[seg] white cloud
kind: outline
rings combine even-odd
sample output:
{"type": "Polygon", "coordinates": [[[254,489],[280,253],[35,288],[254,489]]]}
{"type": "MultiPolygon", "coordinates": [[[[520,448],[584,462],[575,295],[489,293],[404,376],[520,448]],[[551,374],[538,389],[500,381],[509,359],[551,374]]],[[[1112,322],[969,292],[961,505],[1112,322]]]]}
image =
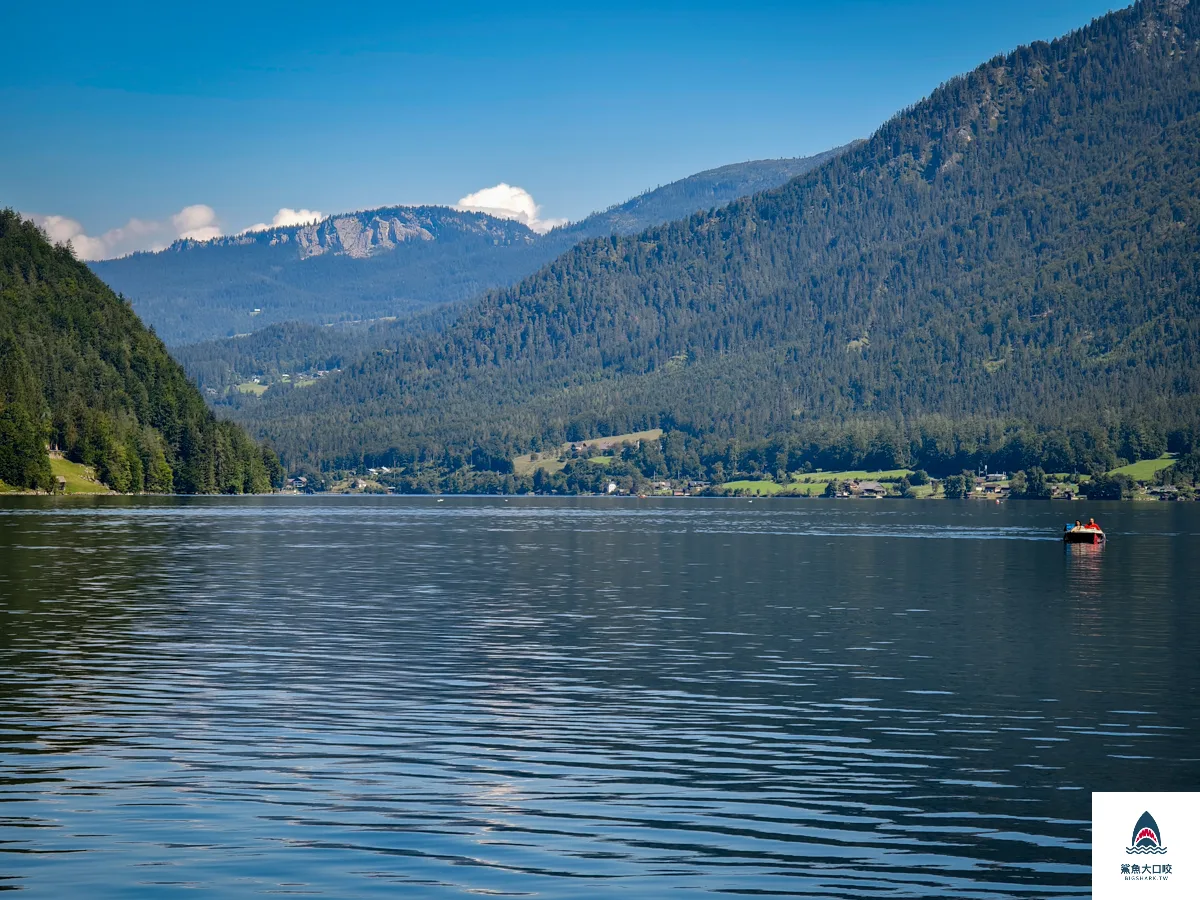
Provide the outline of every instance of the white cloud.
{"type": "Polygon", "coordinates": [[[464,196],[455,204],[454,209],[483,212],[498,218],[518,220],[537,233],[545,233],[553,228],[567,223],[567,219],[544,219],[540,217],[541,208],[527,191],[522,188],[501,183],[464,196]]]}
{"type": "Polygon", "coordinates": [[[270,223],[259,223],[246,228],[243,233],[268,230],[272,228],[305,225],[320,221],[325,218],[324,214],[318,211],[306,209],[293,209],[284,207],[279,209],[270,223]]]}
{"type": "MultiPolygon", "coordinates": [[[[122,226],[111,229],[97,236],[88,235],[79,221],[60,215],[28,215],[45,231],[52,241],[71,244],[78,258],[89,261],[114,258],[141,251],[159,251],[179,239],[205,241],[220,237],[225,233],[215,210],[207,204],[192,204],[161,221],[132,218],[122,226]]],[[[566,223],[567,219],[541,218],[541,208],[525,189],[501,183],[464,196],[455,204],[454,209],[484,212],[499,218],[519,221],[539,234],[566,223]]],[[[303,225],[323,220],[327,215],[317,210],[284,207],[279,209],[269,223],[261,222],[239,232],[244,233],[283,227],[303,225]]]]}
{"type": "Polygon", "coordinates": [[[103,239],[89,237],[83,233],[82,225],[77,221],[66,217],[54,215],[48,216],[33,215],[33,220],[42,228],[53,243],[68,243],[72,245],[77,256],[82,259],[99,259],[106,248],[103,239]]]}
{"type": "Polygon", "coordinates": [[[171,217],[171,222],[177,233],[179,238],[200,241],[204,241],[221,236],[222,232],[217,222],[216,212],[210,207],[204,204],[195,204],[184,208],[171,217]]]}
{"type": "Polygon", "coordinates": [[[98,236],[88,236],[79,221],[58,215],[30,215],[31,219],[42,228],[53,242],[70,243],[77,257],[83,260],[96,260],[117,257],[142,250],[159,249],[180,238],[204,241],[223,235],[214,209],[202,203],[183,208],[164,222],[132,218],[123,226],[111,229],[98,236]]]}

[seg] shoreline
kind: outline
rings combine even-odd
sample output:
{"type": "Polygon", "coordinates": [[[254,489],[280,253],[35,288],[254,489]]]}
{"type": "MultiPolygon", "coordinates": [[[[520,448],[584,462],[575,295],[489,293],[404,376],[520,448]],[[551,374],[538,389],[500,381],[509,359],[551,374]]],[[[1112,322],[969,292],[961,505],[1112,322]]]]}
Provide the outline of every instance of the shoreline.
{"type": "Polygon", "coordinates": [[[22,489],[0,491],[0,500],[7,497],[37,497],[63,499],[108,497],[139,498],[209,498],[310,497],[430,498],[513,499],[598,499],[628,501],[649,500],[717,500],[806,502],[811,501],[870,504],[885,501],[911,503],[934,502],[980,503],[998,505],[1014,502],[1037,504],[1046,503],[1078,504],[1083,503],[1184,504],[1200,502],[1200,497],[1193,499],[1161,499],[1143,495],[1124,498],[1110,498],[1091,500],[1081,495],[1071,498],[999,498],[983,496],[948,498],[941,496],[904,497],[894,496],[864,498],[858,497],[830,497],[775,493],[771,494],[745,495],[705,493],[687,494],[657,494],[551,493],[530,492],[522,493],[454,492],[418,493],[355,491],[318,491],[306,492],[282,490],[251,494],[124,493],[110,490],[101,492],[65,493],[22,489]]]}

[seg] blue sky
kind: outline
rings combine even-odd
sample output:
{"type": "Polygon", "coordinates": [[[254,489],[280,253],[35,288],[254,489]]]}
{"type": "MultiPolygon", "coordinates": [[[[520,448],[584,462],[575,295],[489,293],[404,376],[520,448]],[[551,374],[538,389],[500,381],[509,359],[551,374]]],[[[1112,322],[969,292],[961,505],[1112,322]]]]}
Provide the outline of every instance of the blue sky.
{"type": "Polygon", "coordinates": [[[270,219],[282,207],[332,212],[395,203],[454,203],[465,195],[501,182],[521,187],[534,197],[544,218],[576,218],[659,184],[711,167],[744,159],[806,155],[869,134],[895,111],[926,96],[938,83],[1022,42],[1054,38],[1113,7],[1102,0],[1007,0],[1003,4],[930,0],[763,3],[509,3],[227,4],[163,4],[6,4],[0,19],[9,38],[0,78],[0,203],[31,213],[68,217],[90,236],[126,226],[110,245],[118,250],[197,227],[232,232],[270,219]]]}

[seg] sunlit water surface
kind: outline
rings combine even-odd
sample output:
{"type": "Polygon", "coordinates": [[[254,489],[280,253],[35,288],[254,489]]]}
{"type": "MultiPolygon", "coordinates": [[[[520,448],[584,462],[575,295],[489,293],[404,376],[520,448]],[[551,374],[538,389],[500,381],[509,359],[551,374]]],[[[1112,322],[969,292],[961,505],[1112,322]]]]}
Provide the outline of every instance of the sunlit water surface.
{"type": "Polygon", "coordinates": [[[1036,897],[1089,893],[1090,790],[1194,790],[1200,780],[1200,505],[1090,505],[1112,535],[1108,548],[1062,548],[1057,533],[1082,505],[789,501],[642,501],[271,497],[267,498],[12,500],[0,504],[0,886],[43,897],[158,895],[189,887],[224,896],[276,893],[445,897],[472,894],[571,898],[719,893],[827,897],[1036,897]]]}

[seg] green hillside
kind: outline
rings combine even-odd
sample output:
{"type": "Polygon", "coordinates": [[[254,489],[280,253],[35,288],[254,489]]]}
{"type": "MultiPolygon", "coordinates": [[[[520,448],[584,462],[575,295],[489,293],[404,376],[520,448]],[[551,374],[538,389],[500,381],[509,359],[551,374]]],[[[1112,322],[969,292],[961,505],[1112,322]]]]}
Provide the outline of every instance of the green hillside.
{"type": "Polygon", "coordinates": [[[1162,454],[1168,431],[1195,427],[1200,371],[1200,5],[1159,0],[1109,15],[1057,41],[1020,48],[942,86],[846,153],[778,189],[630,237],[609,237],[581,244],[512,289],[490,293],[447,330],[358,361],[326,385],[280,393],[242,411],[246,421],[278,442],[290,458],[344,464],[367,458],[422,459],[477,450],[506,457],[549,443],[658,426],[713,440],[762,440],[780,436],[821,450],[849,441],[896,440],[901,456],[924,453],[929,459],[839,457],[817,462],[824,468],[923,466],[945,470],[1016,434],[1025,454],[1052,471],[1116,463],[1115,444],[1126,433],[1135,456],[1162,454]]]}
{"type": "MultiPolygon", "coordinates": [[[[92,270],[133,302],[134,309],[172,346],[223,339],[283,322],[332,323],[391,316],[407,317],[424,310],[467,300],[488,289],[518,282],[581,240],[611,234],[628,234],[779,185],[843,152],[840,147],[808,158],[748,161],[703,172],[648,192],[570,225],[540,235],[518,222],[445,207],[391,207],[337,215],[312,226],[290,226],[203,242],[181,241],[166,250],[91,263],[92,270]],[[356,235],[348,245],[342,235],[356,235]]],[[[199,352],[225,354],[219,343],[190,353],[190,360],[205,361],[199,352]]],[[[302,331],[289,334],[296,347],[304,347],[302,331]]],[[[314,357],[323,353],[319,341],[303,354],[314,357]]]]}
{"type": "Polygon", "coordinates": [[[17,488],[48,489],[55,483],[46,445],[60,448],[67,461],[91,468],[102,483],[115,490],[196,493],[265,491],[280,474],[275,454],[254,444],[239,426],[216,420],[178,364],[170,358],[160,340],[143,326],[133,311],[65,248],[51,246],[37,228],[10,210],[0,211],[0,481],[17,488]]]}
{"type": "Polygon", "coordinates": [[[57,489],[66,494],[90,494],[107,493],[111,490],[96,479],[94,472],[91,468],[55,455],[50,458],[51,470],[56,479],[60,479],[57,489]]]}
{"type": "Polygon", "coordinates": [[[580,221],[556,230],[548,236],[559,240],[558,253],[585,238],[605,237],[612,234],[627,235],[702,211],[725,205],[735,200],[776,187],[819,166],[845,152],[851,144],[807,157],[787,159],[747,161],[704,171],[672,183],[645,192],[629,200],[593,214],[580,221]]]}
{"type": "Polygon", "coordinates": [[[1134,462],[1110,471],[1108,475],[1125,475],[1137,482],[1153,482],[1157,474],[1171,468],[1176,462],[1175,454],[1167,454],[1161,457],[1134,462]]]}

